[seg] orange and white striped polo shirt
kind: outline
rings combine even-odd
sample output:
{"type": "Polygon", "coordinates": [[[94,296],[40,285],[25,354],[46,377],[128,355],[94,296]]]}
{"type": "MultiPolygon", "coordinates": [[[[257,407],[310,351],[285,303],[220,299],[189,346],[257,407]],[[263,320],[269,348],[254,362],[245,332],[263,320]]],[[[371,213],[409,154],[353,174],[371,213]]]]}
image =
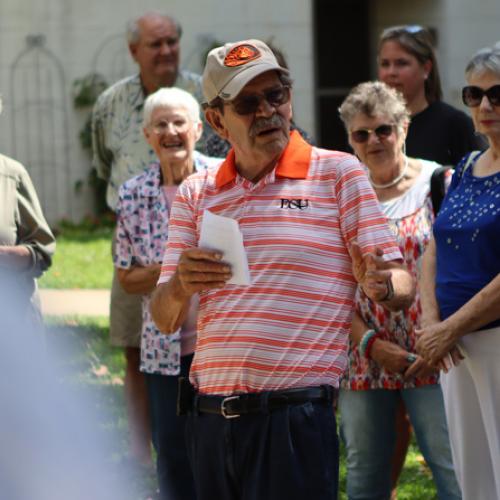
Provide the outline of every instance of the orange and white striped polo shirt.
{"type": "Polygon", "coordinates": [[[168,242],[159,283],[166,282],[174,272],[181,252],[198,244],[204,209],[237,220],[242,231],[252,282],[250,286],[226,285],[223,289],[201,292],[198,319],[198,339],[190,376],[192,384],[202,393],[224,395],[328,384],[337,387],[347,361],[348,337],[356,287],[348,247],[351,241],[357,241],[364,253],[382,246],[387,260],[401,259],[401,254],[379,208],[378,202],[361,165],[352,155],[310,147],[295,131],[275,170],[254,184],[237,174],[232,150],[221,167],[193,174],[180,187],[171,212],[168,242]]]}

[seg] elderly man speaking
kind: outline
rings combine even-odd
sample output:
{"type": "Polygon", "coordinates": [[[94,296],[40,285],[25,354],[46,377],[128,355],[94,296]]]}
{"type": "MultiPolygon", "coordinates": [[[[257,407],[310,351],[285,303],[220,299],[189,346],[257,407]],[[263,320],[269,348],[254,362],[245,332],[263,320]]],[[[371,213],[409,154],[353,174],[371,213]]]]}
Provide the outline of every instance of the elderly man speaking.
{"type": "Polygon", "coordinates": [[[260,40],[247,40],[218,47],[208,54],[203,80],[206,118],[218,134],[233,146],[222,166],[195,174],[182,183],[172,210],[168,242],[159,282],[153,298],[152,314],[161,331],[174,332],[183,323],[192,294],[199,293],[198,339],[190,376],[191,387],[184,386],[179,405],[189,413],[186,433],[198,499],[302,499],[306,497],[316,500],[336,498],[338,483],[338,446],[334,409],[339,380],[346,366],[349,329],[357,283],[371,299],[394,310],[410,304],[415,290],[411,278],[398,262],[401,257],[361,165],[353,156],[311,147],[296,132],[290,133],[292,83],[286,69],[280,67],[270,49],[260,40]],[[244,286],[227,283],[233,274],[221,251],[199,247],[198,240],[205,211],[238,221],[248,261],[251,284],[244,286]]]}

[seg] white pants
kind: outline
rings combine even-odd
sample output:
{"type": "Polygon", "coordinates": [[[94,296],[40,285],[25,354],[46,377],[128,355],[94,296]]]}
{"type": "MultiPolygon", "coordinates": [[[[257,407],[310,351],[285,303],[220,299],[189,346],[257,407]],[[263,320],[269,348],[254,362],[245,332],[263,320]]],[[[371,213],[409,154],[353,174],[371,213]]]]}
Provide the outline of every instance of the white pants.
{"type": "Polygon", "coordinates": [[[465,359],[448,373],[442,375],[441,380],[453,459],[457,478],[462,490],[463,500],[500,500],[500,328],[495,328],[465,335],[460,341],[460,345],[465,355],[465,359]]]}

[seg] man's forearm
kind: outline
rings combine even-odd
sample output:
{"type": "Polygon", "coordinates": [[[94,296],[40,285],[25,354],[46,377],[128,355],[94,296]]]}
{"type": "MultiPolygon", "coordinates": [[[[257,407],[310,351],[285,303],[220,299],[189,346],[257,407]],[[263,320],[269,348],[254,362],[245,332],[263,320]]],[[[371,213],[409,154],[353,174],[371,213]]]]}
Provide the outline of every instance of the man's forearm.
{"type": "MultiPolygon", "coordinates": [[[[393,291],[387,299],[380,301],[381,306],[382,305],[391,311],[397,311],[409,307],[415,299],[415,281],[409,272],[402,266],[398,266],[391,269],[391,280],[393,291]]],[[[389,287],[387,292],[390,292],[389,287]]]]}
{"type": "Polygon", "coordinates": [[[163,283],[157,286],[152,295],[151,306],[151,311],[153,319],[160,331],[167,334],[173,333],[179,329],[185,320],[189,307],[190,301],[190,297],[188,297],[182,292],[176,274],[167,283],[163,283]]]}

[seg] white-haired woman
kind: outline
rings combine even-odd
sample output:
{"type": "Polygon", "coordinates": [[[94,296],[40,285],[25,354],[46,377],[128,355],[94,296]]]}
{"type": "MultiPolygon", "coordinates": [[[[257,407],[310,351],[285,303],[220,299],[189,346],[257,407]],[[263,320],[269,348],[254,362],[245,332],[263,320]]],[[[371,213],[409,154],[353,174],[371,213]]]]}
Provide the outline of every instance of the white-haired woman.
{"type": "Polygon", "coordinates": [[[471,110],[475,129],[488,138],[489,148],[482,153],[474,152],[465,156],[456,168],[448,193],[434,227],[434,236],[424,257],[422,281],[423,331],[416,348],[429,363],[437,363],[458,345],[465,359],[441,377],[454,460],[464,499],[469,500],[500,499],[500,237],[500,42],[493,47],[481,50],[471,60],[466,68],[467,85],[463,90],[463,101],[471,110]]]}
{"type": "Polygon", "coordinates": [[[143,320],[141,340],[141,357],[140,370],[145,373],[149,400],[153,442],[157,453],[157,470],[161,499],[195,499],[195,493],[184,441],[184,418],[176,416],[177,383],[179,375],[187,378],[196,342],[196,318],[197,304],[193,303],[186,321],[178,334],[165,336],[156,328],[149,310],[149,299],[158,279],[168,234],[168,223],[171,207],[179,184],[194,171],[218,164],[220,160],[207,157],[195,151],[194,147],[202,132],[199,104],[189,93],[177,88],[163,88],[152,94],[145,100],[143,122],[144,135],[158,157],[158,162],[152,163],[144,173],[129,180],[120,187],[117,213],[118,217],[117,237],[114,261],[120,282],[128,293],[141,294],[143,298],[143,320]]]}
{"type": "MultiPolygon", "coordinates": [[[[460,495],[453,468],[442,395],[438,382],[438,372],[415,353],[416,329],[420,327],[420,295],[417,288],[416,300],[407,310],[392,312],[373,302],[359,289],[356,301],[356,311],[352,327],[348,369],[340,393],[341,433],[347,449],[347,492],[350,499],[389,499],[391,494],[391,466],[396,438],[396,414],[400,398],[404,401],[416,434],[418,444],[432,471],[440,499],[459,499],[460,495]]],[[[419,273],[422,255],[430,237],[434,215],[430,193],[430,180],[432,173],[439,165],[433,162],[407,157],[403,148],[410,119],[403,96],[382,82],[366,82],[355,87],[346,98],[339,110],[348,133],[349,141],[355,153],[368,168],[368,176],[398,242],[406,265],[416,279],[419,273]]]]}

